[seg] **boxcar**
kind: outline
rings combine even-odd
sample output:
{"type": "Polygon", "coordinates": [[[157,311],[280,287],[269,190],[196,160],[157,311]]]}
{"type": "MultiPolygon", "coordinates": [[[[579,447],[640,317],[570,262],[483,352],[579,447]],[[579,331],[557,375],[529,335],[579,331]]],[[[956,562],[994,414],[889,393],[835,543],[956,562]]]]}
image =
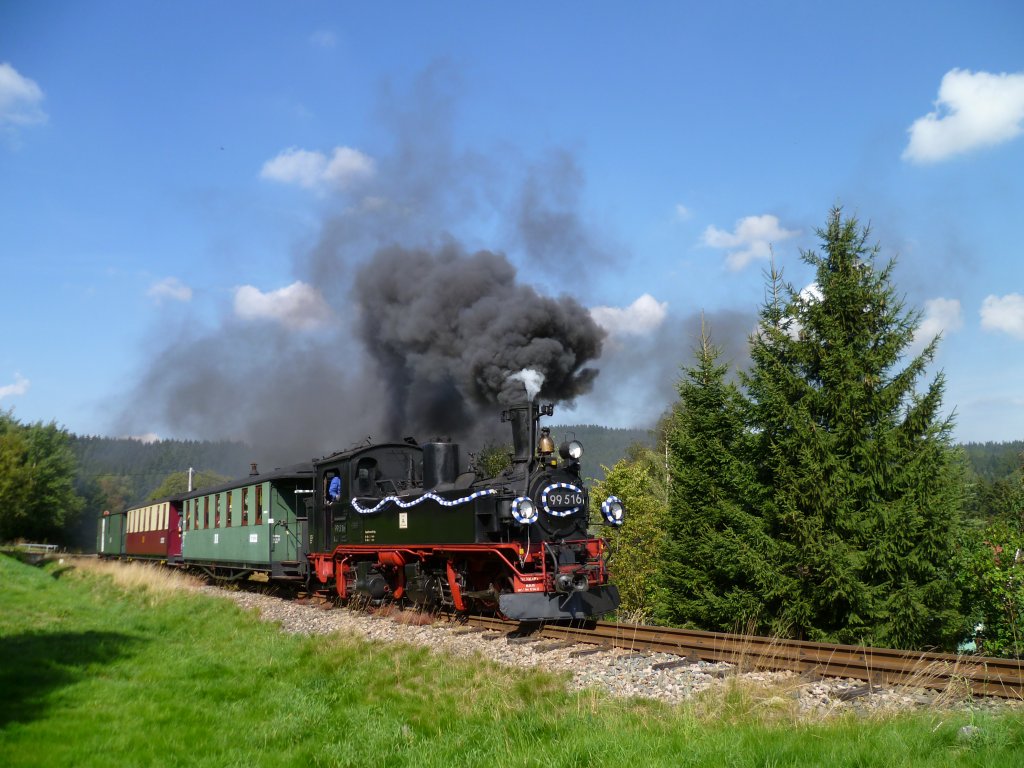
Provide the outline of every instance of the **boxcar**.
{"type": "Polygon", "coordinates": [[[255,573],[265,573],[274,579],[304,579],[308,570],[308,546],[307,499],[312,499],[314,478],[312,465],[298,465],[264,474],[257,473],[213,487],[187,493],[183,498],[183,527],[182,562],[218,577],[239,578],[255,573]]]}

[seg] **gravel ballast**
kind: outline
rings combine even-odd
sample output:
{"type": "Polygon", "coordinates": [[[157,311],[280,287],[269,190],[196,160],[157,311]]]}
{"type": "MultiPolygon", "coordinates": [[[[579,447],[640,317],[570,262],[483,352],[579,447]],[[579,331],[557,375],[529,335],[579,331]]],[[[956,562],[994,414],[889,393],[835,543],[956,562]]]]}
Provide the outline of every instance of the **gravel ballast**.
{"type": "Polygon", "coordinates": [[[600,689],[616,697],[641,697],[679,704],[702,692],[731,683],[764,690],[766,704],[792,708],[813,718],[857,711],[862,714],[907,711],[929,707],[981,709],[1020,708],[1022,702],[999,699],[981,699],[908,687],[874,688],[859,680],[831,678],[810,681],[791,671],[757,671],[739,672],[726,662],[695,661],[679,666],[679,657],[661,653],[633,652],[627,649],[603,649],[592,653],[595,646],[554,642],[546,639],[511,643],[497,632],[471,632],[455,623],[441,622],[430,625],[416,625],[345,608],[327,608],[249,591],[235,591],[206,586],[201,591],[231,600],[246,609],[255,609],[264,621],[277,622],[285,633],[315,635],[337,632],[353,635],[375,643],[392,642],[426,646],[435,652],[465,658],[481,657],[509,667],[534,668],[571,675],[570,690],[600,689]]]}

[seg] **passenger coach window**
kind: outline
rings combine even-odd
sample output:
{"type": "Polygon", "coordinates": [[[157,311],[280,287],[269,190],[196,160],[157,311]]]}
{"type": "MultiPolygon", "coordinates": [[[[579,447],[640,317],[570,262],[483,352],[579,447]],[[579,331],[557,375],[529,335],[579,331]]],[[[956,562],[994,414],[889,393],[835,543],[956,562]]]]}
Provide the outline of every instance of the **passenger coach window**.
{"type": "Polygon", "coordinates": [[[248,526],[248,488],[243,488],[241,491],[241,504],[242,508],[241,517],[241,526],[248,526]]]}
{"type": "Polygon", "coordinates": [[[210,528],[209,503],[209,496],[203,498],[204,513],[204,517],[203,528],[210,528]]]}
{"type": "Polygon", "coordinates": [[[229,491],[225,494],[226,504],[226,514],[225,527],[232,527],[232,498],[235,492],[229,491]]]}
{"type": "Polygon", "coordinates": [[[189,530],[191,521],[190,512],[190,501],[186,500],[184,507],[184,524],[185,530],[189,530]]]}
{"type": "Polygon", "coordinates": [[[221,494],[215,494],[214,499],[215,508],[214,525],[215,528],[219,528],[221,523],[220,515],[221,509],[221,494]]]}
{"type": "Polygon", "coordinates": [[[262,525],[262,516],[263,512],[262,507],[263,502],[262,485],[258,485],[255,489],[255,525],[262,525]]]}

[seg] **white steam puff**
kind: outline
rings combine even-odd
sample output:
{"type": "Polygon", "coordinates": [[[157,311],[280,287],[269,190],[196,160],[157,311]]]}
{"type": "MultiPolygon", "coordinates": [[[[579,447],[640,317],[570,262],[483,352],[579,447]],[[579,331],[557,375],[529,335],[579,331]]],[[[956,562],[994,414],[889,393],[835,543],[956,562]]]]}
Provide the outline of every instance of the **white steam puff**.
{"type": "Polygon", "coordinates": [[[543,373],[532,369],[524,369],[512,374],[507,378],[511,381],[521,381],[526,389],[528,400],[532,402],[540,391],[543,385],[545,377],[543,373]]]}

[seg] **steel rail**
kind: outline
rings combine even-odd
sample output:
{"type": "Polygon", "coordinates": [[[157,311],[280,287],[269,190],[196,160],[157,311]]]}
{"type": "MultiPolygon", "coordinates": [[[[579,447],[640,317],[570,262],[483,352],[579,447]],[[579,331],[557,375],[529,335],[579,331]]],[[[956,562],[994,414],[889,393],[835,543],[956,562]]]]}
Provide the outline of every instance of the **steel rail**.
{"type": "Polygon", "coordinates": [[[475,617],[469,620],[474,626],[522,635],[529,634],[544,638],[641,651],[660,652],[710,661],[725,661],[744,669],[789,670],[814,676],[851,678],[865,681],[870,685],[902,684],[913,687],[945,690],[952,687],[965,693],[1010,698],[1024,698],[1024,661],[998,658],[832,644],[746,635],[602,622],[587,625],[549,624],[528,627],[499,619],[475,617]]]}

